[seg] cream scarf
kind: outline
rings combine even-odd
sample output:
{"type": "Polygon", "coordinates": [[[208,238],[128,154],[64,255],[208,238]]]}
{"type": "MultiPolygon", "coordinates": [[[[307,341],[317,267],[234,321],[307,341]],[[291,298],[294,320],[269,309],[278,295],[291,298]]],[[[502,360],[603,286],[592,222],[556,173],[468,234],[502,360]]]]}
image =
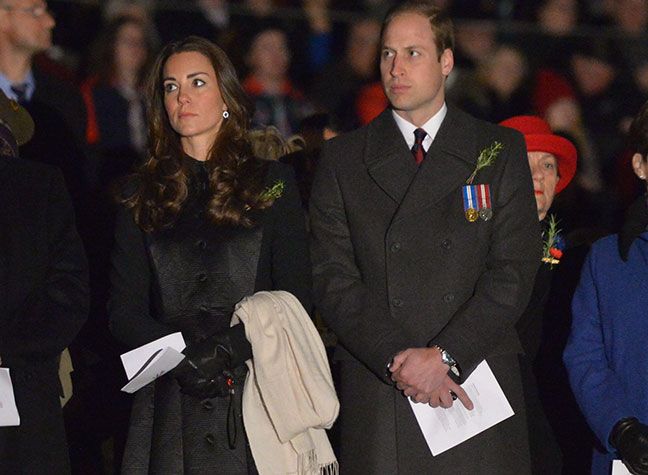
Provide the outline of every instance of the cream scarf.
{"type": "Polygon", "coordinates": [[[339,406],[323,344],[307,313],[293,295],[284,291],[264,291],[245,298],[237,304],[231,324],[242,322],[252,347],[253,359],[246,361],[249,371],[244,385],[242,408],[244,423],[254,461],[260,474],[338,474],[338,464],[324,429],[330,428],[337,417],[339,406]]]}

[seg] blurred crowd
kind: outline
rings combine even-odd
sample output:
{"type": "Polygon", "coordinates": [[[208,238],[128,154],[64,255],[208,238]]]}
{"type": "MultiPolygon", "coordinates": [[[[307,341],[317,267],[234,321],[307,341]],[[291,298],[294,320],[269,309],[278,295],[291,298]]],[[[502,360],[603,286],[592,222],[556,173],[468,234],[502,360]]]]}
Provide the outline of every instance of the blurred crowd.
{"type": "MultiPolygon", "coordinates": [[[[254,126],[273,126],[286,140],[300,133],[303,156],[291,154],[285,160],[296,166],[304,204],[308,199],[308,182],[322,140],[368,123],[388,105],[379,81],[378,60],[381,19],[393,0],[109,0],[95,3],[53,0],[47,3],[52,15],[53,46],[33,57],[36,71],[68,86],[65,92],[50,98],[73,130],[72,139],[54,117],[32,110],[55,140],[35,137],[33,148],[46,143],[48,153],[61,166],[76,205],[90,263],[92,298],[90,320],[72,349],[77,393],[89,392],[87,398],[78,397],[66,411],[73,462],[90,474],[101,455],[87,451],[90,445],[100,451],[105,438],[114,442],[117,461],[128,416],[127,399],[115,390],[114,379],[123,379],[116,354],[120,351],[108,333],[105,307],[108,289],[107,274],[112,238],[111,185],[143,158],[147,149],[147,122],[142,90],[152,57],[167,42],[194,34],[213,40],[224,49],[235,64],[243,84],[255,107],[254,126]]],[[[625,137],[633,115],[648,98],[648,0],[438,0],[439,5],[450,10],[456,26],[455,68],[447,82],[447,99],[477,117],[496,123],[512,115],[535,114],[546,119],[554,132],[571,140],[578,147],[579,167],[572,186],[556,199],[555,208],[566,238],[574,247],[619,229],[623,210],[641,191],[632,175],[625,137]]],[[[260,131],[259,145],[274,138],[260,131]]]]}
{"type": "MultiPolygon", "coordinates": [[[[150,57],[165,43],[194,33],[216,41],[231,57],[255,106],[254,126],[274,125],[286,138],[300,131],[300,122],[314,113],[328,113],[336,131],[348,131],[373,119],[387,103],[378,81],[377,60],[381,17],[393,2],[389,0],[184,0],[180,1],[110,0],[97,5],[58,0],[48,5],[55,15],[54,47],[35,60],[42,68],[80,86],[88,114],[86,139],[92,153],[100,155],[86,170],[89,183],[105,183],[105,173],[118,174],[144,152],[146,144],[146,122],[140,94],[150,57]]],[[[576,184],[558,203],[566,230],[586,228],[597,234],[619,226],[618,211],[628,204],[637,191],[627,172],[624,137],[632,115],[648,96],[648,2],[641,0],[602,0],[586,2],[574,0],[517,1],[509,0],[439,0],[439,5],[449,9],[457,26],[456,66],[447,85],[449,100],[477,117],[496,122],[515,115],[533,113],[545,118],[554,130],[573,140],[579,148],[580,163],[576,184]]]]}

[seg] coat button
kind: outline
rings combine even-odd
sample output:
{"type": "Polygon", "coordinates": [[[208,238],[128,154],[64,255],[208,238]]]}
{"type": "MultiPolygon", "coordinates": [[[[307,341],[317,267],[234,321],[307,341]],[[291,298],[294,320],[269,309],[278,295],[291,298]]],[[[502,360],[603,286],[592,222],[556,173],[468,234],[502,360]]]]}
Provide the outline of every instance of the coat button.
{"type": "Polygon", "coordinates": [[[213,434],[209,433],[205,436],[205,441],[211,445],[214,445],[216,441],[215,437],[213,434]]]}
{"type": "Polygon", "coordinates": [[[199,248],[205,250],[207,246],[207,242],[205,240],[201,239],[197,241],[196,242],[196,246],[199,248]]]}
{"type": "Polygon", "coordinates": [[[390,250],[393,252],[396,252],[400,250],[401,249],[401,245],[399,242],[395,242],[390,246],[390,250]]]}
{"type": "Polygon", "coordinates": [[[448,293],[443,296],[443,300],[445,303],[449,303],[453,302],[455,297],[454,296],[452,293],[448,293]]]}
{"type": "Polygon", "coordinates": [[[211,411],[214,407],[213,403],[209,400],[207,399],[202,402],[202,407],[207,411],[211,411]]]}
{"type": "Polygon", "coordinates": [[[200,273],[197,275],[198,281],[203,282],[205,282],[207,279],[207,274],[205,273],[200,273]]]}
{"type": "Polygon", "coordinates": [[[441,244],[444,249],[450,249],[451,247],[451,240],[449,239],[444,239],[441,244]]]}
{"type": "Polygon", "coordinates": [[[393,298],[392,301],[392,305],[397,308],[402,307],[403,303],[403,302],[401,299],[397,298],[393,298]]]}

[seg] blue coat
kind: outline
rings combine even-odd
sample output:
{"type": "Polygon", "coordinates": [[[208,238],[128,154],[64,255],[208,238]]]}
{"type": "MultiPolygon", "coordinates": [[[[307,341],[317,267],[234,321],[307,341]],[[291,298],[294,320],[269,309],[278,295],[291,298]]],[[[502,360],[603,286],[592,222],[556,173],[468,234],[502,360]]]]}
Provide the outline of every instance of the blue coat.
{"type": "Polygon", "coordinates": [[[593,452],[592,474],[610,474],[610,461],[617,457],[608,440],[612,428],[619,419],[631,416],[637,417],[642,423],[648,423],[648,354],[645,350],[648,331],[648,232],[644,232],[635,239],[630,249],[627,263],[619,257],[618,235],[609,236],[595,243],[584,265],[580,282],[572,302],[573,318],[571,334],[564,353],[564,360],[574,394],[589,424],[601,443],[601,447],[593,452]]]}

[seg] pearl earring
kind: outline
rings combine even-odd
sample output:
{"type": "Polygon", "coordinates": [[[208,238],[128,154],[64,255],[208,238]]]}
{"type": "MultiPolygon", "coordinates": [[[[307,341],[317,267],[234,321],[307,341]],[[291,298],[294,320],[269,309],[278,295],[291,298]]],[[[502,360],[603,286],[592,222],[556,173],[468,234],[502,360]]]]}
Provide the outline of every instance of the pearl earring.
{"type": "Polygon", "coordinates": [[[229,116],[229,112],[226,110],[224,110],[222,114],[224,119],[227,119],[229,116]]]}

